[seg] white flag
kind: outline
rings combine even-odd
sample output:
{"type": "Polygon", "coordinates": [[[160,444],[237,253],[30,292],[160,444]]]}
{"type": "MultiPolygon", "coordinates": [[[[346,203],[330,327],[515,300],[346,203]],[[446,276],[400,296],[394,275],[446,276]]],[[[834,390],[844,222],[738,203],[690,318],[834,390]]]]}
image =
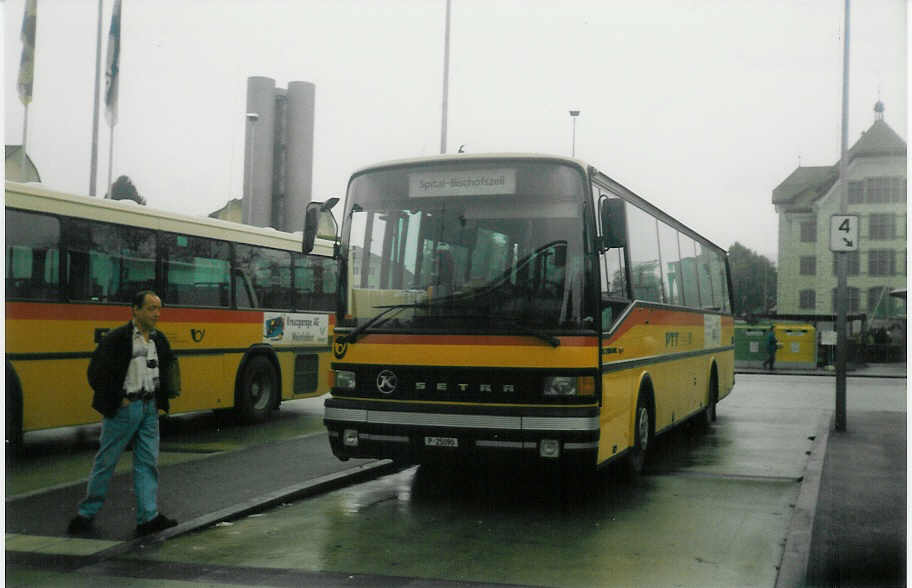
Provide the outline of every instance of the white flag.
{"type": "Polygon", "coordinates": [[[28,105],[32,99],[36,30],[36,11],[37,0],[26,0],[21,31],[22,48],[20,66],[17,86],[19,97],[23,105],[28,105]]]}

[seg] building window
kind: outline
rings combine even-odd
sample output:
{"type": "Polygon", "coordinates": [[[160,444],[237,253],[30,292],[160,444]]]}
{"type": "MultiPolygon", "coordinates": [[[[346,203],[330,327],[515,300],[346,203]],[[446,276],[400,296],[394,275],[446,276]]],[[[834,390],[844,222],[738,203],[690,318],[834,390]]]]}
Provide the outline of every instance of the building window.
{"type": "Polygon", "coordinates": [[[866,178],[864,187],[865,197],[865,202],[875,204],[906,201],[906,182],[905,178],[899,177],[876,177],[872,178],[866,178]]]}
{"type": "Polygon", "coordinates": [[[892,250],[869,250],[868,269],[868,274],[871,275],[881,276],[894,275],[896,270],[895,263],[895,252],[892,250]]]}
{"type": "MultiPolygon", "coordinates": [[[[860,256],[858,251],[845,252],[848,262],[847,275],[852,276],[857,276],[860,272],[860,256]]],[[[838,275],[838,267],[837,263],[838,255],[833,255],[833,274],[834,276],[838,275]]]]}
{"type": "MultiPolygon", "coordinates": [[[[860,309],[860,292],[858,288],[848,287],[847,290],[847,312],[852,313],[857,313],[860,309]]],[[[832,312],[834,313],[838,312],[837,305],[837,289],[833,288],[831,291],[832,307],[832,312]]]]}
{"type": "Polygon", "coordinates": [[[816,257],[812,256],[800,256],[800,275],[816,275],[816,257]]]}
{"type": "Polygon", "coordinates": [[[892,214],[872,214],[869,218],[869,238],[872,240],[891,240],[896,238],[896,217],[892,214]]]}
{"type": "Polygon", "coordinates": [[[907,200],[907,182],[906,178],[900,177],[891,178],[891,191],[893,202],[900,202],[905,203],[907,200]]]}
{"type": "Polygon", "coordinates": [[[848,185],[848,204],[860,204],[864,202],[863,182],[859,181],[850,181],[848,185]]]}
{"type": "Polygon", "coordinates": [[[804,309],[814,309],[816,305],[816,291],[812,289],[807,289],[799,291],[799,308],[804,309]]]}
{"type": "Polygon", "coordinates": [[[800,242],[815,242],[817,238],[817,223],[816,219],[800,222],[800,242]]]}

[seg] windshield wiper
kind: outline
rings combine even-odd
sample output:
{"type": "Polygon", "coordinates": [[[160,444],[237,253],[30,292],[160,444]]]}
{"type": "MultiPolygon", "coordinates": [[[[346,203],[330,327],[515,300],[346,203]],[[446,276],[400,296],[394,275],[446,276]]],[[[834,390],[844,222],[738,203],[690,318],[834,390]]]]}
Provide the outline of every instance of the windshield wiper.
{"type": "Polygon", "coordinates": [[[510,327],[522,334],[537,338],[556,348],[560,345],[560,339],[556,337],[535,329],[516,323],[514,318],[505,316],[495,315],[479,315],[467,314],[465,315],[435,315],[434,318],[453,319],[494,319],[509,323],[510,327]]]}
{"type": "Polygon", "coordinates": [[[393,311],[408,308],[418,308],[427,307],[429,303],[423,302],[417,303],[401,304],[391,305],[375,306],[372,308],[384,309],[382,312],[373,317],[363,324],[359,326],[339,340],[343,343],[354,343],[359,335],[369,328],[377,325],[384,320],[386,320],[393,311]]]}

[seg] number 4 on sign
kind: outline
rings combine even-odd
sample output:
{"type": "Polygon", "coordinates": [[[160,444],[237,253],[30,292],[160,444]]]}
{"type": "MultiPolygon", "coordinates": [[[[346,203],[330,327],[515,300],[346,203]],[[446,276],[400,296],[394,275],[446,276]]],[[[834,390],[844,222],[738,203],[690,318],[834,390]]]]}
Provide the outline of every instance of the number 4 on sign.
{"type": "Polygon", "coordinates": [[[840,251],[854,251],[858,250],[859,219],[857,215],[831,215],[830,232],[830,249],[835,252],[840,251]]]}

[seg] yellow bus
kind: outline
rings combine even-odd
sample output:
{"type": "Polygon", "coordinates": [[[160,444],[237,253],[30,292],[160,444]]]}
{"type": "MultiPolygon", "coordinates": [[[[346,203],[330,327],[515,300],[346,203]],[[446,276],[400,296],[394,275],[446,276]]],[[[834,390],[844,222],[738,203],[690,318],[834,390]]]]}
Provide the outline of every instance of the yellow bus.
{"type": "Polygon", "coordinates": [[[180,361],[182,392],[171,404],[171,413],[230,408],[247,422],[261,422],[284,400],[314,396],[328,391],[327,375],[337,274],[329,243],[318,243],[314,255],[302,255],[300,235],[216,220],[169,213],[126,202],[59,193],[37,185],[6,182],[5,196],[6,284],[5,288],[6,442],[19,445],[25,432],[97,422],[101,418],[91,407],[91,390],[85,377],[89,359],[101,337],[110,329],[129,321],[131,295],[144,288],[157,291],[165,304],[158,328],[166,334],[180,361]]]}
{"type": "MultiPolygon", "coordinates": [[[[339,301],[333,350],[333,379],[323,418],[336,457],[388,457],[408,463],[497,454],[532,460],[601,466],[623,457],[634,472],[640,471],[654,437],[694,417],[714,421],[716,405],[734,386],[734,348],[727,252],[590,165],[575,159],[542,155],[454,155],[384,163],[356,171],[349,181],[341,231],[339,301]]],[[[325,221],[318,202],[308,209],[303,248],[306,252],[325,221]]]]}

